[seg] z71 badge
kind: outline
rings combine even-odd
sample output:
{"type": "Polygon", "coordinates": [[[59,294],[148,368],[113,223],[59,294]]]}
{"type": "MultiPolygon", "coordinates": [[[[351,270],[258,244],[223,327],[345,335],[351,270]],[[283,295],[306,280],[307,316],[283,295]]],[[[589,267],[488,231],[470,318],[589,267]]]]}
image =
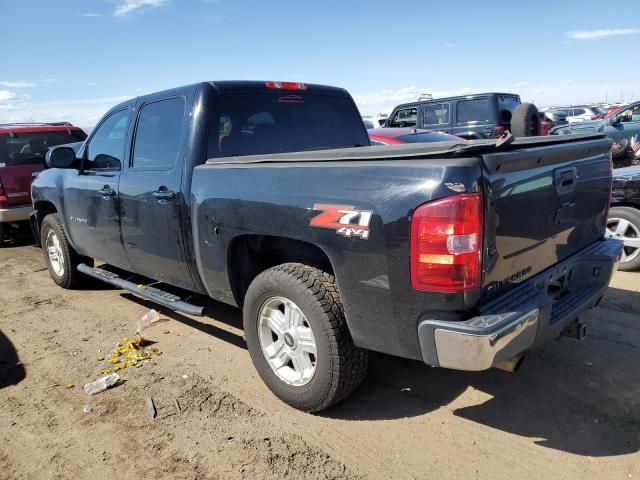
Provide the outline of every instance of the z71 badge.
{"type": "Polygon", "coordinates": [[[358,237],[364,239],[368,239],[369,233],[369,226],[372,215],[372,211],[356,210],[354,206],[346,205],[322,204],[314,204],[313,209],[323,211],[311,219],[310,226],[315,227],[334,229],[337,234],[347,237],[358,237]]]}

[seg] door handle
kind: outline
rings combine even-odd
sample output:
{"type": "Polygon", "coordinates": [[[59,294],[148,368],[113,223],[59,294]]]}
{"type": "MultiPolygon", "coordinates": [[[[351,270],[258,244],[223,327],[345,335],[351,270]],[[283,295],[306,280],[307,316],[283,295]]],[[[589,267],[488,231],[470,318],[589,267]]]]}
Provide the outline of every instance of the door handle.
{"type": "Polygon", "coordinates": [[[170,200],[174,199],[176,195],[175,192],[167,190],[168,189],[162,187],[158,190],[153,192],[152,194],[156,199],[161,200],[170,200]]]}
{"type": "Polygon", "coordinates": [[[116,192],[110,186],[106,185],[103,188],[98,191],[102,197],[112,197],[116,195],[116,192]]]}

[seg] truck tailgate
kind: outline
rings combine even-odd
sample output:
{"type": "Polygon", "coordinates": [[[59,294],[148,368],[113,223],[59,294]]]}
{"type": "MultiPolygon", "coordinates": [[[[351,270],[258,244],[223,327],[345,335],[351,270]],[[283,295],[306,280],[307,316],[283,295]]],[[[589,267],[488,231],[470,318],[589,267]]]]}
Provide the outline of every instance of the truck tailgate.
{"type": "Polygon", "coordinates": [[[493,295],[523,281],[585,248],[604,236],[612,173],[609,152],[611,142],[604,137],[590,140],[547,146],[534,146],[513,151],[483,155],[486,202],[483,291],[485,295],[493,295]]]}
{"type": "Polygon", "coordinates": [[[0,181],[8,200],[8,205],[18,205],[31,203],[31,184],[37,173],[43,170],[43,164],[27,164],[27,165],[0,167],[0,181]]]}

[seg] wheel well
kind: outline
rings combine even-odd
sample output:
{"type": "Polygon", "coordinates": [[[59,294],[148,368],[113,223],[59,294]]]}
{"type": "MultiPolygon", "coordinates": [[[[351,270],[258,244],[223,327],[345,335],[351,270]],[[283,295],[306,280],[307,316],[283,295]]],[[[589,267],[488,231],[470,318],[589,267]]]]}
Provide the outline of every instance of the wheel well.
{"type": "Polygon", "coordinates": [[[324,251],[316,245],[307,242],[284,237],[261,235],[243,235],[234,239],[228,251],[227,263],[231,286],[234,297],[238,305],[242,306],[247,289],[255,277],[262,272],[274,266],[289,262],[297,262],[316,267],[333,274],[333,270],[330,260],[324,251]]]}
{"type": "Polygon", "coordinates": [[[32,227],[35,237],[39,244],[39,238],[40,231],[44,218],[48,215],[53,213],[57,213],[57,209],[55,207],[53,203],[46,201],[39,201],[34,204],[34,209],[37,213],[36,217],[37,225],[32,223],[32,227]]]}

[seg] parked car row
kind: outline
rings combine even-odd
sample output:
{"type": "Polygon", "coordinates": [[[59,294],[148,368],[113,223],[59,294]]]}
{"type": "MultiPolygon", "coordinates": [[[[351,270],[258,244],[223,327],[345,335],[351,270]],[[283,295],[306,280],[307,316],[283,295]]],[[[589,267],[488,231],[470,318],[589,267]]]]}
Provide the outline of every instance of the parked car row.
{"type": "Polygon", "coordinates": [[[609,111],[597,120],[569,124],[556,127],[551,129],[550,134],[557,135],[567,135],[589,133],[603,133],[609,136],[613,141],[611,153],[615,168],[620,168],[640,164],[640,101],[638,101],[609,111]]]}

